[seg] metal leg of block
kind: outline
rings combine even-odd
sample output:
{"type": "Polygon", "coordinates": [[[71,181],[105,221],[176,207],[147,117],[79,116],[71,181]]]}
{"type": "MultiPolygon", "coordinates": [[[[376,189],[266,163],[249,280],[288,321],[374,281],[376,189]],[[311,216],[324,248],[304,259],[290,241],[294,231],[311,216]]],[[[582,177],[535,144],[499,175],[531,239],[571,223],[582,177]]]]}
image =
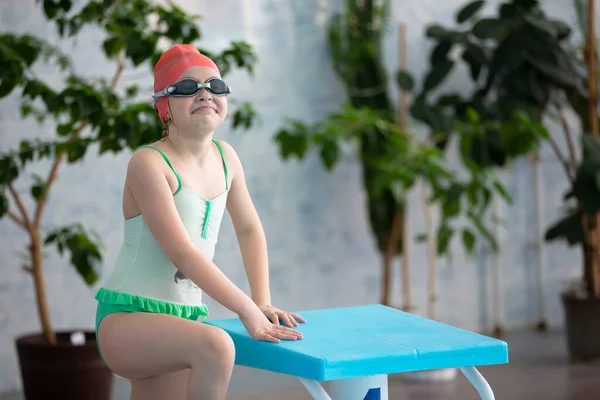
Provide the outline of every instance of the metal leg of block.
{"type": "Polygon", "coordinates": [[[482,400],[494,400],[495,398],[492,390],[489,384],[481,374],[475,367],[461,367],[460,370],[474,387],[479,394],[482,400]]]}
{"type": "Polygon", "coordinates": [[[331,398],[318,381],[303,378],[299,378],[300,381],[305,387],[315,400],[332,400],[331,398]]]}

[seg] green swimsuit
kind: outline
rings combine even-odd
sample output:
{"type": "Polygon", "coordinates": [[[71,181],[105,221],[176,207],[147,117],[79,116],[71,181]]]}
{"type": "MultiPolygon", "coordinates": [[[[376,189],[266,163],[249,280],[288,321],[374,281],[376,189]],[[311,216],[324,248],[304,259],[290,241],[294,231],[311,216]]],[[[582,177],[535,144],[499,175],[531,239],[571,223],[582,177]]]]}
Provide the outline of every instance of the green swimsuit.
{"type": "MultiPolygon", "coordinates": [[[[144,221],[142,214],[124,221],[124,240],[114,268],[104,285],[100,288],[95,297],[98,302],[96,317],[96,335],[102,320],[106,315],[117,312],[150,312],[167,314],[194,320],[208,317],[208,310],[202,301],[202,290],[175,267],[163,251],[144,221]]],[[[177,210],[192,242],[212,261],[221,222],[225,211],[229,184],[227,167],[223,149],[217,141],[213,140],[220,152],[223,163],[225,179],[225,191],[213,199],[209,200],[183,186],[180,178],[167,157],[160,149],[152,146],[142,146],[142,148],[151,148],[159,152],[176,176],[179,185],[174,197],[177,210]]]]}

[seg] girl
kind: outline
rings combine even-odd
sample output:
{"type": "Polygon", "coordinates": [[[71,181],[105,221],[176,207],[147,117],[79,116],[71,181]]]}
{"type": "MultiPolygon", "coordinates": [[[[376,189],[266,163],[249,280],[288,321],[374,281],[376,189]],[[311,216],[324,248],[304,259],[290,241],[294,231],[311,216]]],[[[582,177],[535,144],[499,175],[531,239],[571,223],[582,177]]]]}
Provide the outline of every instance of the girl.
{"type": "Polygon", "coordinates": [[[117,374],[132,381],[132,399],[169,399],[220,400],[225,399],[234,362],[235,352],[232,340],[224,330],[195,321],[208,316],[208,311],[202,301],[203,292],[237,314],[250,335],[257,340],[276,342],[301,339],[303,334],[292,328],[304,321],[300,316],[271,307],[266,242],[260,221],[247,189],[242,165],[234,150],[228,144],[213,139],[213,133],[223,123],[228,111],[227,96],[232,90],[221,78],[216,64],[191,45],[175,45],[163,54],[154,68],[155,109],[165,125],[164,139],[151,146],[144,146],[133,154],[128,166],[123,198],[124,240],[116,265],[105,284],[97,293],[98,306],[96,320],[98,348],[105,363],[117,374]],[[226,207],[230,214],[240,246],[251,289],[252,299],[233,284],[212,261],[220,224],[226,207]]]}

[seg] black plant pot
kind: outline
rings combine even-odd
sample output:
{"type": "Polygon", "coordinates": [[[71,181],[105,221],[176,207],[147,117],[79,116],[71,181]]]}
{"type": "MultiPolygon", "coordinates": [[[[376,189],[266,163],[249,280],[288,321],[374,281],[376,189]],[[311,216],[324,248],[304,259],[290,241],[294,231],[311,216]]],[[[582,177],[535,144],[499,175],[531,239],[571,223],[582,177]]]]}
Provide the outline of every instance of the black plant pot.
{"type": "Polygon", "coordinates": [[[572,360],[577,361],[589,361],[595,358],[600,358],[600,299],[588,298],[579,298],[569,294],[563,294],[562,297],[565,313],[565,323],[568,349],[572,360]]]}
{"type": "Polygon", "coordinates": [[[70,340],[71,332],[57,332],[57,345],[51,345],[47,343],[41,334],[28,335],[17,338],[16,344],[22,379],[24,395],[26,400],[45,400],[50,399],[73,400],[110,400],[112,390],[113,374],[103,363],[97,351],[95,332],[85,332],[85,344],[73,345],[70,340]]]}

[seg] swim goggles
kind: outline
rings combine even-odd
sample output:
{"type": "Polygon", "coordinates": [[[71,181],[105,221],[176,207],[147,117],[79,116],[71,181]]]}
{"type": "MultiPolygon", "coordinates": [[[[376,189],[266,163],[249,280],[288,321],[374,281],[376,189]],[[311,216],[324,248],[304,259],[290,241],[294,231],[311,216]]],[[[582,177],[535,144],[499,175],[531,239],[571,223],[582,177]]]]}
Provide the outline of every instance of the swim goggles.
{"type": "Polygon", "coordinates": [[[201,89],[205,88],[207,91],[216,96],[225,96],[231,93],[231,87],[221,79],[216,77],[208,79],[205,83],[198,82],[197,80],[190,78],[183,79],[167,87],[161,91],[156,93],[152,96],[155,101],[160,97],[168,96],[185,97],[195,96],[199,93],[201,89]]]}

